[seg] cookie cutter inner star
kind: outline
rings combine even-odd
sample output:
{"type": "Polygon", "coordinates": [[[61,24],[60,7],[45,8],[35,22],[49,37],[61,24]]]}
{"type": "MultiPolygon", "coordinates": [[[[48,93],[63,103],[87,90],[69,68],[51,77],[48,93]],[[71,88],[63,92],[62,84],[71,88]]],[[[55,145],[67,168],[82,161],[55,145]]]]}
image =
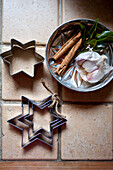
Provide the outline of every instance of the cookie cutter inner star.
{"type": "Polygon", "coordinates": [[[25,44],[23,44],[18,41],[14,39],[11,39],[11,50],[5,52],[1,54],[1,58],[7,63],[9,64],[9,73],[11,76],[21,72],[23,72],[30,76],[30,77],[34,77],[35,68],[35,64],[36,65],[43,62],[44,60],[44,59],[40,54],[36,53],[36,42],[34,40],[29,42],[25,44]]]}

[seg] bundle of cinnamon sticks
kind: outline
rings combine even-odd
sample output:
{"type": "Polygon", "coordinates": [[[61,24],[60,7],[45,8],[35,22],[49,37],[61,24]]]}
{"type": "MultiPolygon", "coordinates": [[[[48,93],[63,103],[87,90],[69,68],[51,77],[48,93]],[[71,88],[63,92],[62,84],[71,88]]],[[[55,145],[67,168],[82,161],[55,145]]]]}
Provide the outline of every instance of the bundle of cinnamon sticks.
{"type": "Polygon", "coordinates": [[[80,31],[77,35],[75,34],[63,45],[53,57],[53,58],[55,61],[59,59],[61,57],[66,54],[65,58],[64,59],[60,65],[56,70],[55,73],[56,73],[60,76],[62,76],[66,69],[68,65],[74,56],[81,44],[82,42],[81,33],[80,31]]]}

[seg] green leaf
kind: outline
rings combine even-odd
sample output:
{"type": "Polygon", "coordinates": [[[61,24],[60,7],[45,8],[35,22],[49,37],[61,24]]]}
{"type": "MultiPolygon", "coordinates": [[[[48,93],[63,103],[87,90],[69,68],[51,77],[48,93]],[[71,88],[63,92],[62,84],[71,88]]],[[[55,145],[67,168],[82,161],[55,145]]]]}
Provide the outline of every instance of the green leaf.
{"type": "Polygon", "coordinates": [[[92,39],[92,40],[87,42],[87,44],[88,44],[92,45],[90,46],[94,48],[97,44],[97,40],[96,39],[92,39]]]}
{"type": "Polygon", "coordinates": [[[105,31],[100,34],[97,34],[96,37],[97,39],[101,39],[109,36],[113,36],[113,32],[111,31],[105,31]]]}
{"type": "Polygon", "coordinates": [[[95,22],[91,28],[89,32],[90,37],[90,41],[91,40],[93,36],[96,31],[97,28],[98,18],[95,20],[95,22]]]}
{"type": "Polygon", "coordinates": [[[82,41],[84,41],[86,36],[86,29],[84,25],[79,23],[79,24],[81,28],[81,33],[82,41]]]}
{"type": "Polygon", "coordinates": [[[98,39],[97,42],[101,43],[99,42],[104,43],[106,43],[104,42],[109,43],[113,43],[113,36],[107,36],[109,37],[105,37],[101,39],[98,39]]]}

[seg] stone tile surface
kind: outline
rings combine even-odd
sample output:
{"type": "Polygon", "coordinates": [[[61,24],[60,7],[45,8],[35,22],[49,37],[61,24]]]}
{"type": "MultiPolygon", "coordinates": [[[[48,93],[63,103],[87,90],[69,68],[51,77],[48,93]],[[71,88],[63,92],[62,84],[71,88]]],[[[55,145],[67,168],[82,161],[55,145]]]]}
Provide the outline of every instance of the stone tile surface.
{"type": "Polygon", "coordinates": [[[104,106],[106,105],[82,105],[66,104],[62,106],[62,111],[67,117],[67,122],[66,127],[62,128],[61,139],[61,158],[64,160],[108,160],[112,159],[112,106],[110,105],[104,106]]]}
{"type": "Polygon", "coordinates": [[[84,92],[86,93],[81,92],[73,91],[65,87],[62,87],[62,100],[64,101],[79,102],[113,102],[113,81],[110,82],[110,83],[101,89],[97,90],[98,91],[88,92],[84,92]]]}
{"type": "MultiPolygon", "coordinates": [[[[37,140],[30,145],[23,149],[21,146],[21,131],[11,126],[7,121],[8,120],[13,117],[18,115],[21,114],[21,106],[18,104],[4,104],[2,107],[2,135],[3,133],[2,142],[2,159],[4,160],[8,160],[33,159],[38,159],[45,160],[57,159],[57,141],[58,135],[57,131],[58,130],[54,131],[54,142],[53,140],[54,147],[51,147],[37,140]]],[[[41,124],[41,122],[44,126],[44,128],[48,130],[49,125],[49,121],[51,120],[50,114],[48,114],[48,110],[43,111],[43,113],[38,111],[37,113],[35,110],[34,116],[35,114],[34,119],[35,127],[33,127],[38,129],[41,124]],[[44,121],[46,121],[46,124],[44,124],[44,121]]],[[[24,132],[24,141],[26,140],[28,136],[24,132]]],[[[27,106],[25,106],[24,109],[26,112],[24,113],[27,113],[27,106]]],[[[22,127],[22,124],[21,125],[22,127]]]]}
{"type": "MultiPolygon", "coordinates": [[[[58,84],[56,80],[52,77],[47,67],[46,62],[45,60],[44,63],[35,67],[35,75],[33,78],[23,73],[15,74],[17,75],[11,76],[9,74],[9,66],[7,63],[3,62],[2,63],[2,96],[3,100],[20,100],[22,95],[23,95],[33,100],[37,100],[37,101],[41,100],[46,97],[50,95],[50,91],[49,93],[43,86],[41,82],[43,80],[44,80],[46,84],[53,92],[57,92],[58,90],[58,84]]],[[[37,52],[43,56],[44,58],[45,54],[45,48],[40,48],[37,48],[37,52]]],[[[4,46],[2,52],[3,52],[10,49],[10,47],[4,46]]]]}
{"type": "Polygon", "coordinates": [[[54,30],[58,25],[58,0],[35,0],[37,1],[31,0],[27,1],[27,0],[20,1],[16,0],[5,0],[1,2],[3,3],[2,15],[2,41],[5,42],[10,42],[10,39],[13,38],[24,42],[29,41],[33,39],[40,43],[46,43],[49,37],[54,30]]]}
{"type": "Polygon", "coordinates": [[[85,1],[81,0],[62,0],[62,22],[65,22],[73,19],[82,18],[87,18],[94,19],[99,18],[99,21],[103,23],[105,25],[112,30],[113,30],[113,23],[111,18],[113,18],[113,13],[112,8],[113,10],[113,5],[112,0],[107,1],[105,0],[89,0],[85,1]]]}

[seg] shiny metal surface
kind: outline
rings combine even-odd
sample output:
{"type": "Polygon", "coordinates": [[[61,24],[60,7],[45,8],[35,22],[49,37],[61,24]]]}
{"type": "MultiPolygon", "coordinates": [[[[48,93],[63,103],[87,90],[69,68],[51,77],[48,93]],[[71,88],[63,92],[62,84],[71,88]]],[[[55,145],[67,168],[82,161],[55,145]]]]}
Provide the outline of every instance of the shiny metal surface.
{"type": "MultiPolygon", "coordinates": [[[[72,34],[78,30],[78,23],[81,23],[86,25],[86,28],[91,26],[94,22],[94,20],[86,19],[76,19],[78,20],[73,20],[65,23],[59,26],[53,33],[50,37],[47,44],[46,49],[46,61],[50,72],[56,80],[64,86],[68,88],[76,91],[85,92],[93,91],[99,89],[103,87],[111,81],[113,77],[113,71],[112,71],[107,75],[104,76],[102,80],[97,83],[93,84],[86,83],[86,82],[82,80],[79,74],[79,73],[76,72],[76,64],[75,59],[72,60],[68,66],[68,67],[64,75],[61,77],[56,74],[55,75],[55,70],[63,60],[63,57],[56,62],[53,61],[52,57],[61,47],[71,36],[72,34]]],[[[113,65],[113,53],[112,44],[108,43],[110,44],[106,44],[106,49],[107,49],[104,53],[106,56],[107,54],[108,59],[107,61],[110,66],[113,65]]],[[[106,30],[110,30],[102,24],[98,22],[98,26],[97,31],[98,33],[103,31],[106,30]]]]}

